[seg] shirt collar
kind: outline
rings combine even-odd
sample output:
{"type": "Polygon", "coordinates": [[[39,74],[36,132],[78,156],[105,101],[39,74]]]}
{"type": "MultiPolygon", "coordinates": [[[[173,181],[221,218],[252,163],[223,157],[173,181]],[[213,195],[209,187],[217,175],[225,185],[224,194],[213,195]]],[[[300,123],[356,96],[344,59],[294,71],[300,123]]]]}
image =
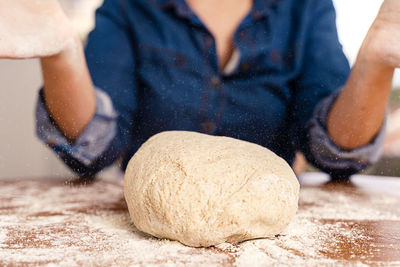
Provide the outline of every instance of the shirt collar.
{"type": "MultiPolygon", "coordinates": [[[[167,9],[171,8],[174,9],[177,14],[183,17],[185,17],[189,18],[193,16],[195,16],[194,15],[188,6],[185,2],[185,0],[155,0],[156,3],[163,9],[167,9]]],[[[251,14],[254,19],[259,19],[266,16],[271,8],[277,3],[281,1],[282,0],[254,0],[253,9],[252,7],[251,14]]]]}

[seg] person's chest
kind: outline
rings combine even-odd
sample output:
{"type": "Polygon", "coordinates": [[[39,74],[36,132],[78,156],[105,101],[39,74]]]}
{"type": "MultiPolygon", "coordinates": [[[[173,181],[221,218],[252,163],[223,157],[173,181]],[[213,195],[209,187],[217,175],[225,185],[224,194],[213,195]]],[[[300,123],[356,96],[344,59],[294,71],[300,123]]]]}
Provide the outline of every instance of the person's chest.
{"type": "Polygon", "coordinates": [[[235,51],[235,45],[233,42],[233,37],[236,30],[246,15],[248,15],[253,5],[253,0],[186,0],[186,2],[193,12],[202,22],[206,28],[214,38],[219,68],[224,69],[235,51]]]}
{"type": "Polygon", "coordinates": [[[263,15],[257,10],[252,10],[239,24],[232,34],[232,43],[235,49],[224,69],[220,69],[216,40],[200,18],[191,11],[188,5],[175,5],[170,1],[160,1],[165,3],[159,6],[146,4],[138,6],[130,17],[132,34],[135,40],[136,62],[136,74],[143,112],[145,119],[159,118],[158,124],[166,126],[162,128],[180,128],[193,122],[199,125],[198,130],[214,134],[221,130],[235,132],[241,128],[243,133],[255,128],[262,129],[264,134],[276,135],[286,122],[292,95],[291,82],[298,76],[301,56],[299,47],[304,40],[296,34],[289,11],[285,14],[273,14],[278,10],[267,10],[263,15]],[[162,118],[177,118],[172,120],[162,118]]]}

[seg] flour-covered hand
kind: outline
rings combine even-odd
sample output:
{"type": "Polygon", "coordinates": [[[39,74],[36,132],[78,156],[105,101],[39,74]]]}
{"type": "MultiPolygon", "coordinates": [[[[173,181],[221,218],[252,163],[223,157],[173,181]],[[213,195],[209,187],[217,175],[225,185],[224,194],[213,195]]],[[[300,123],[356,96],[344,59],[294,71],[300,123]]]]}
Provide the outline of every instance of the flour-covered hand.
{"type": "Polygon", "coordinates": [[[73,32],[69,22],[62,10],[57,0],[0,0],[0,58],[9,58],[13,59],[51,56],[60,53],[65,48],[74,44],[73,32]]]}
{"type": "Polygon", "coordinates": [[[400,67],[400,0],[385,0],[382,5],[376,18],[371,27],[360,51],[360,54],[368,59],[385,67],[391,67],[396,68],[400,67]]]}

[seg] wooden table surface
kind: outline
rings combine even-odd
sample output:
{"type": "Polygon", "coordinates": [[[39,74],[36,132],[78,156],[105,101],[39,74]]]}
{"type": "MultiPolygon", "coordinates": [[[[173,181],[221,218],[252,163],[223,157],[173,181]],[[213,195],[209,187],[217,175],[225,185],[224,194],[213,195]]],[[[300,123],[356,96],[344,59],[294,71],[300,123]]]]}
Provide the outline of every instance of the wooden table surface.
{"type": "Polygon", "coordinates": [[[253,240],[234,245],[226,244],[210,248],[188,248],[176,242],[153,238],[140,232],[130,223],[126,205],[123,196],[121,179],[101,179],[91,182],[61,179],[16,179],[0,181],[0,266],[35,266],[39,265],[68,266],[108,266],[112,265],[125,266],[139,265],[144,266],[159,265],[178,266],[263,266],[267,265],[294,266],[301,265],[314,266],[361,265],[384,266],[400,266],[400,178],[361,176],[353,176],[350,183],[329,183],[327,177],[318,173],[308,173],[299,177],[302,185],[298,213],[285,232],[274,238],[253,240]]]}

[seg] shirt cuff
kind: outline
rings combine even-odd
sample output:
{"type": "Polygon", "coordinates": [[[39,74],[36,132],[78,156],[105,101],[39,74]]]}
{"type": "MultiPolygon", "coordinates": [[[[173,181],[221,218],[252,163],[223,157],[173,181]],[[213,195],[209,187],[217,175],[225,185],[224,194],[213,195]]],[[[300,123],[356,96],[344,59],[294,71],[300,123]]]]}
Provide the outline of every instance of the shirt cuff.
{"type": "Polygon", "coordinates": [[[332,170],[338,170],[351,169],[359,171],[378,161],[382,153],[386,127],[387,115],[379,132],[370,143],[362,147],[352,150],[343,150],[334,143],[327,131],[327,120],[329,112],[335,101],[342,90],[339,90],[323,100],[317,107],[311,120],[308,125],[308,129],[310,145],[310,153],[319,166],[332,170]]]}
{"type": "Polygon", "coordinates": [[[101,154],[103,154],[115,136],[117,131],[117,113],[114,109],[110,97],[103,91],[96,89],[95,91],[96,103],[96,109],[93,117],[80,136],[76,139],[74,143],[69,142],[65,136],[60,131],[50,116],[44,101],[43,90],[40,91],[36,108],[36,130],[37,136],[60,156],[62,157],[67,155],[72,157],[87,166],[91,165],[101,154]]]}

